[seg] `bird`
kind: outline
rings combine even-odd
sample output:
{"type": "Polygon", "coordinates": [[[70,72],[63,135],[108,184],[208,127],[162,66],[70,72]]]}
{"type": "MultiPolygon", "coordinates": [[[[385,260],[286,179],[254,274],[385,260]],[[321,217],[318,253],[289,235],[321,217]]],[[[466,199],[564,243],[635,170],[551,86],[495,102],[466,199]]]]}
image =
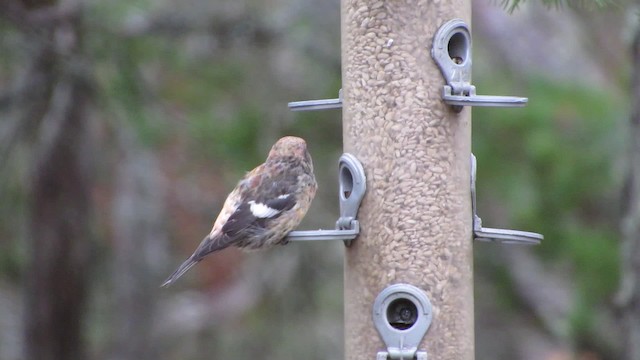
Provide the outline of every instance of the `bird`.
{"type": "Polygon", "coordinates": [[[226,199],[221,210],[214,223],[210,233],[206,235],[194,252],[165,280],[161,287],[167,287],[172,284],[206,256],[211,253],[233,246],[246,250],[266,249],[278,244],[286,244],[286,235],[298,226],[306,214],[315,195],[317,188],[312,159],[304,139],[293,136],[286,136],[279,139],[271,148],[265,162],[247,173],[238,183],[226,199]]]}

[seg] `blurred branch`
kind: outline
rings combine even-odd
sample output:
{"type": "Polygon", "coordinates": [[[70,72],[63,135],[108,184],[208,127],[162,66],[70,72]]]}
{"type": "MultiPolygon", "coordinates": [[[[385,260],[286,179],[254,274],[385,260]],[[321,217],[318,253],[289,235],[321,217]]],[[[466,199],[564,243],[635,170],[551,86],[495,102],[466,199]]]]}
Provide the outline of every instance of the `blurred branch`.
{"type": "MultiPolygon", "coordinates": [[[[519,298],[527,307],[531,309],[544,328],[555,338],[574,346],[571,321],[576,304],[574,298],[576,292],[570,277],[561,275],[559,271],[548,268],[532,253],[526,249],[518,248],[508,248],[503,251],[509,269],[514,281],[515,290],[519,298]]],[[[590,348],[597,351],[605,359],[617,359],[620,331],[616,325],[612,313],[603,308],[593,315],[598,326],[589,329],[590,348]]]]}
{"type": "MultiPolygon", "coordinates": [[[[628,160],[629,169],[625,186],[623,190],[622,199],[625,204],[624,214],[621,225],[622,234],[621,255],[622,259],[621,276],[621,284],[616,299],[625,332],[624,359],[629,360],[640,359],[640,102],[632,101],[633,106],[629,123],[630,145],[628,160]]],[[[640,99],[640,27],[637,27],[631,50],[632,62],[631,99],[640,99]]]]}
{"type": "Polygon", "coordinates": [[[22,298],[20,289],[0,281],[0,329],[3,329],[0,332],[0,358],[6,360],[17,360],[22,358],[21,351],[24,345],[24,340],[21,335],[23,334],[23,323],[21,322],[25,309],[24,303],[22,298]]]}
{"type": "Polygon", "coordinates": [[[514,280],[515,290],[520,298],[542,323],[545,329],[556,337],[566,339],[569,334],[569,318],[573,303],[572,297],[574,292],[570,279],[559,276],[556,272],[552,272],[539,261],[528,249],[516,248],[508,248],[503,251],[508,268],[514,280]]]}
{"type": "Polygon", "coordinates": [[[80,13],[80,3],[75,1],[71,2],[63,2],[60,4],[48,4],[44,2],[41,6],[29,7],[23,1],[15,0],[8,0],[0,2],[0,16],[12,23],[17,28],[24,32],[38,32],[43,33],[51,30],[61,24],[76,21],[80,13]]]}
{"type": "Polygon", "coordinates": [[[25,139],[33,137],[40,122],[48,110],[48,101],[53,90],[55,61],[49,46],[43,44],[30,59],[30,63],[15,89],[10,93],[3,94],[3,102],[0,106],[0,110],[6,110],[2,105],[6,105],[8,109],[20,109],[15,115],[6,117],[0,126],[0,169],[4,169],[9,158],[11,150],[15,148],[15,145],[25,139]]]}
{"type": "Polygon", "coordinates": [[[166,13],[153,14],[146,16],[137,16],[126,23],[124,27],[112,31],[117,35],[124,37],[136,37],[152,35],[159,35],[175,37],[197,32],[209,33],[214,36],[223,47],[237,38],[248,39],[250,43],[268,44],[286,28],[281,23],[278,29],[264,23],[252,16],[245,14],[233,17],[215,17],[205,14],[198,16],[191,16],[177,12],[166,13]]]}
{"type": "MultiPolygon", "coordinates": [[[[544,5],[550,8],[553,7],[559,8],[565,5],[572,8],[577,8],[584,7],[589,8],[594,6],[599,8],[603,8],[616,3],[612,0],[540,0],[544,5]]],[[[525,2],[525,0],[501,0],[500,5],[504,7],[507,11],[511,13],[518,9],[521,4],[525,2]]]]}
{"type": "Polygon", "coordinates": [[[49,5],[45,7],[29,10],[18,1],[0,2],[0,16],[12,21],[16,27],[26,32],[24,42],[29,47],[30,53],[29,62],[23,74],[13,88],[0,94],[0,111],[8,111],[17,110],[15,116],[6,117],[0,128],[0,169],[4,168],[16,144],[27,139],[33,139],[37,136],[41,136],[42,151],[49,151],[50,144],[54,142],[64,117],[62,114],[68,111],[67,107],[73,105],[69,98],[70,87],[78,86],[83,88],[83,92],[88,93],[93,87],[82,54],[75,49],[79,44],[78,35],[74,29],[80,7],[74,2],[56,6],[49,5]]]}

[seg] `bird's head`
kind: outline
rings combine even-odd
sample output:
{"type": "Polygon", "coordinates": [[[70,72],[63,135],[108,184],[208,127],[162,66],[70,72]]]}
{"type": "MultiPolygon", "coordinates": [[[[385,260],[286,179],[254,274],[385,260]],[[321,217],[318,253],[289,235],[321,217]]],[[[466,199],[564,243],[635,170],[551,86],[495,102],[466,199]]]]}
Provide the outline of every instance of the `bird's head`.
{"type": "Polygon", "coordinates": [[[277,160],[289,157],[294,157],[310,163],[311,159],[305,140],[301,138],[292,136],[287,136],[278,140],[272,147],[268,156],[268,160],[277,160]]]}

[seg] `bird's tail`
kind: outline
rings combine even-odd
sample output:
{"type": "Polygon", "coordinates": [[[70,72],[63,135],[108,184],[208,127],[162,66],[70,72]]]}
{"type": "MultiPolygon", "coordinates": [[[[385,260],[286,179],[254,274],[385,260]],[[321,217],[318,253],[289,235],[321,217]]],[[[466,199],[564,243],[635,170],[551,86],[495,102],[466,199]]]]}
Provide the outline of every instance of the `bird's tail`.
{"type": "Polygon", "coordinates": [[[183,275],[192,267],[200,261],[200,259],[194,259],[194,256],[191,256],[179,266],[175,272],[168,277],[160,287],[167,287],[170,285],[183,275]]]}

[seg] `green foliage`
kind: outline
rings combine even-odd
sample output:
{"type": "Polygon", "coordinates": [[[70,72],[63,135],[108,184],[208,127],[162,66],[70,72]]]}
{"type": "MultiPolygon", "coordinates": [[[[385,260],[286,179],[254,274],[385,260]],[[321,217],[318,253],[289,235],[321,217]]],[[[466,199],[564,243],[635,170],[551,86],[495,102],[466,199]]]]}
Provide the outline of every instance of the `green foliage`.
{"type": "Polygon", "coordinates": [[[14,167],[13,172],[7,172],[0,183],[0,234],[9,238],[0,241],[0,274],[7,277],[12,281],[17,281],[20,277],[20,271],[27,259],[24,253],[26,246],[20,239],[24,236],[25,222],[25,213],[27,209],[27,195],[22,183],[19,181],[23,178],[24,174],[17,174],[14,167]]]}
{"type": "Polygon", "coordinates": [[[617,157],[623,152],[624,136],[622,129],[626,107],[606,92],[587,88],[578,84],[563,84],[541,79],[529,80],[527,93],[531,104],[527,108],[510,110],[474,109],[474,152],[478,159],[478,188],[481,211],[484,206],[500,207],[499,213],[508,213],[506,221],[514,228],[536,231],[545,234],[545,241],[536,249],[546,261],[569,262],[577,285],[579,307],[572,325],[577,327],[588,326],[593,319],[584,318],[593,307],[609,299],[617,287],[619,274],[618,266],[617,217],[616,201],[619,182],[617,157]]]}
{"type": "Polygon", "coordinates": [[[594,313],[594,307],[592,303],[584,298],[578,298],[575,303],[570,316],[570,328],[571,336],[575,339],[579,339],[584,337],[588,337],[594,326],[596,326],[596,322],[593,315],[594,313]]]}
{"type": "Polygon", "coordinates": [[[152,105],[156,100],[154,94],[150,91],[146,80],[142,74],[142,68],[146,61],[145,57],[154,49],[153,45],[140,39],[128,39],[113,45],[114,54],[112,59],[103,59],[111,61],[101,64],[97,73],[105,94],[101,100],[105,102],[111,113],[124,120],[124,125],[132,126],[140,139],[147,144],[153,144],[162,140],[167,134],[162,117],[152,105]]]}
{"type": "Polygon", "coordinates": [[[173,66],[165,76],[162,86],[162,97],[184,108],[197,110],[210,109],[213,102],[227,99],[230,93],[238,92],[244,78],[242,65],[231,61],[222,61],[212,64],[199,61],[192,63],[188,62],[183,59],[175,59],[173,66]]]}
{"type": "Polygon", "coordinates": [[[233,164],[238,169],[248,170],[261,161],[264,155],[259,153],[258,148],[261,125],[260,121],[262,115],[259,110],[246,107],[239,109],[230,119],[224,119],[212,112],[195,113],[190,116],[188,127],[189,135],[192,140],[192,152],[195,158],[205,159],[216,158],[224,163],[233,164]]]}

